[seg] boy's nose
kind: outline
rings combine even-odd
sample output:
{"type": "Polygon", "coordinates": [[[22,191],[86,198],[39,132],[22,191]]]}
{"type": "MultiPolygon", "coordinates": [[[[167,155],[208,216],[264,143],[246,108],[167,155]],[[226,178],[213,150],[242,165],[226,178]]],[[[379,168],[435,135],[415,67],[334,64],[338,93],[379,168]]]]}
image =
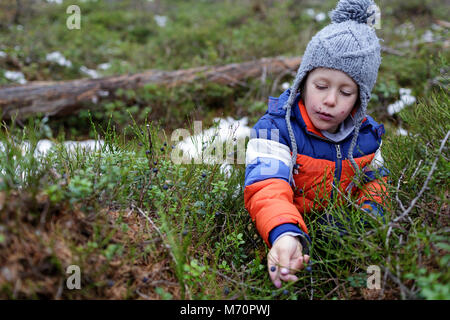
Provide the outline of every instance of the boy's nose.
{"type": "Polygon", "coordinates": [[[335,94],[334,90],[330,90],[325,98],[324,102],[327,106],[331,106],[331,107],[335,106],[336,102],[336,92],[335,94]]]}

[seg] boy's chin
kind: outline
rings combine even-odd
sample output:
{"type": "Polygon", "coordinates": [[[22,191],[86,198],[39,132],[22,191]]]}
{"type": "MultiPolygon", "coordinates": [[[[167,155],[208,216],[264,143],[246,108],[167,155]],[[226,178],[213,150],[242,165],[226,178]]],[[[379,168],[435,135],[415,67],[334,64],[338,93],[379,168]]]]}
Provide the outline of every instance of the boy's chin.
{"type": "Polygon", "coordinates": [[[322,129],[320,130],[327,131],[328,133],[335,134],[338,130],[338,126],[333,126],[335,127],[329,127],[326,129],[322,129]]]}
{"type": "Polygon", "coordinates": [[[326,131],[330,133],[336,133],[337,129],[339,126],[334,125],[330,124],[314,123],[312,124],[320,131],[326,131]]]}

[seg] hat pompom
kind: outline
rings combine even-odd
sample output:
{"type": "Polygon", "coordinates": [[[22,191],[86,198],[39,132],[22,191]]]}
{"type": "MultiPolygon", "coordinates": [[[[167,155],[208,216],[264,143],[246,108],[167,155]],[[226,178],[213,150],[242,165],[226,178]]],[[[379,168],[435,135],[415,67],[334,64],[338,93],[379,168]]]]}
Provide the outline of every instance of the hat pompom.
{"type": "Polygon", "coordinates": [[[369,17],[373,15],[371,7],[376,4],[371,0],[340,0],[337,5],[335,9],[330,13],[330,17],[332,22],[339,23],[350,20],[353,20],[359,23],[366,24],[369,17]]]}

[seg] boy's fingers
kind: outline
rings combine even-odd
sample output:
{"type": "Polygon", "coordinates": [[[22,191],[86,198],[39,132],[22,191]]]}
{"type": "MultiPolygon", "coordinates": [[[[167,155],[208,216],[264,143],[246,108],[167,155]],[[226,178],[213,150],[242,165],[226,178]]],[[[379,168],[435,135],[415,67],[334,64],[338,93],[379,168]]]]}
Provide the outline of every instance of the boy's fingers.
{"type": "Polygon", "coordinates": [[[306,265],[309,263],[310,257],[309,255],[304,255],[303,257],[306,265]]]}
{"type": "Polygon", "coordinates": [[[286,252],[281,252],[283,253],[279,256],[280,268],[280,274],[284,276],[289,274],[290,272],[289,267],[290,269],[290,255],[286,252]]]}
{"type": "Polygon", "coordinates": [[[298,279],[298,277],[294,275],[290,274],[289,274],[285,276],[281,275],[283,276],[280,276],[281,280],[286,281],[297,281],[298,279]]]}
{"type": "Polygon", "coordinates": [[[302,269],[303,267],[303,257],[301,256],[297,259],[293,260],[292,265],[293,272],[296,272],[302,269]]]}
{"type": "Polygon", "coordinates": [[[280,272],[280,268],[278,264],[276,262],[277,258],[271,250],[268,255],[268,267],[269,275],[271,280],[277,288],[281,288],[281,282],[279,278],[280,272]]]}

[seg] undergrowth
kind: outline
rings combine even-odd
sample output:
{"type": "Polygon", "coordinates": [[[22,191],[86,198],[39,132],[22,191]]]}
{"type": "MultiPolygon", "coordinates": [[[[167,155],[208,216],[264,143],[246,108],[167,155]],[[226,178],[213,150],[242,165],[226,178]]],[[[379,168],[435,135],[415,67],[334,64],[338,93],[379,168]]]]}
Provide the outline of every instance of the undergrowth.
{"type": "MultiPolygon", "coordinates": [[[[384,220],[370,219],[365,226],[359,223],[363,213],[353,205],[332,204],[305,217],[313,241],[311,271],[298,272],[299,280],[276,290],[268,278],[266,263],[267,250],[243,205],[244,165],[233,164],[229,173],[223,171],[220,164],[175,164],[171,159],[173,142],[166,138],[171,131],[199,118],[207,123],[219,115],[248,116],[250,126],[265,112],[267,96],[281,93],[283,82],[291,82],[293,75],[247,80],[244,86],[222,86],[200,82],[171,89],[150,85],[134,90],[119,89],[73,116],[59,118],[46,115],[29,120],[2,122],[0,135],[0,297],[11,299],[426,299],[449,299],[449,185],[448,142],[442,143],[449,131],[448,71],[447,28],[434,29],[436,41],[415,43],[437,19],[445,19],[441,4],[435,1],[381,1],[382,27],[377,33],[394,52],[385,52],[369,110],[376,120],[385,123],[387,132],[382,149],[386,167],[390,170],[389,193],[384,220]],[[399,88],[411,88],[419,102],[391,116],[387,112],[387,106],[400,98],[399,88]],[[63,146],[63,140],[88,137],[105,141],[94,151],[77,150],[70,152],[63,146]],[[341,221],[348,234],[342,235],[322,228],[315,222],[326,213],[341,221]],[[81,271],[81,289],[71,290],[66,287],[67,267],[78,265],[81,271]],[[368,266],[377,266],[381,272],[380,289],[367,289],[368,266]],[[57,146],[45,155],[35,153],[40,139],[51,139],[57,146]],[[396,134],[400,124],[408,135],[396,134]]],[[[107,61],[112,64],[103,76],[143,71],[151,68],[167,70],[245,61],[268,56],[301,54],[311,36],[329,21],[318,22],[304,12],[307,6],[322,11],[332,9],[335,0],[324,4],[290,1],[246,1],[238,2],[170,1],[160,7],[130,10],[132,1],[110,2],[106,11],[100,2],[80,3],[86,18],[84,30],[69,37],[64,22],[66,17],[56,5],[43,6],[18,23],[12,23],[0,30],[0,84],[12,84],[1,71],[22,71],[28,80],[67,80],[81,77],[80,66],[93,68],[107,61]],[[45,55],[53,51],[59,51],[74,64],[68,69],[46,61],[45,55]],[[155,21],[147,18],[148,13],[168,16],[167,28],[157,27],[155,21]]]]}

